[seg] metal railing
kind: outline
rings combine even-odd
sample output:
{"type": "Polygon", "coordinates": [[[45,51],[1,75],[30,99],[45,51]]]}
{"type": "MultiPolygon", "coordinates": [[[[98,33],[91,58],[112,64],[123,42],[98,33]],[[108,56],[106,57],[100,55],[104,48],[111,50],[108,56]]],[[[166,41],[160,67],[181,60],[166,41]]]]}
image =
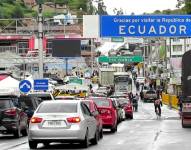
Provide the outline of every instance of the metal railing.
{"type": "MultiPolygon", "coordinates": [[[[0,19],[0,35],[33,35],[37,33],[38,31],[38,27],[37,20],[34,18],[22,18],[20,19],[0,19]]],[[[82,32],[83,25],[82,27],[83,21],[83,19],[82,18],[72,19],[62,19],[46,18],[43,23],[43,28],[44,34],[52,35],[59,34],[69,34],[73,33],[82,35],[83,30],[82,32]]]]}

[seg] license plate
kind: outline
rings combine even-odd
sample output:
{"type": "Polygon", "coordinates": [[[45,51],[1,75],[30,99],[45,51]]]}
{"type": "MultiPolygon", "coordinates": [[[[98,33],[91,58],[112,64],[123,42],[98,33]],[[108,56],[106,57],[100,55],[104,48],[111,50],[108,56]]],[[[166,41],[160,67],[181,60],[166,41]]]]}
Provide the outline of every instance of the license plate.
{"type": "Polygon", "coordinates": [[[66,127],[66,125],[65,121],[56,120],[53,120],[49,121],[45,121],[43,125],[43,127],[50,128],[59,128],[66,127]]]}

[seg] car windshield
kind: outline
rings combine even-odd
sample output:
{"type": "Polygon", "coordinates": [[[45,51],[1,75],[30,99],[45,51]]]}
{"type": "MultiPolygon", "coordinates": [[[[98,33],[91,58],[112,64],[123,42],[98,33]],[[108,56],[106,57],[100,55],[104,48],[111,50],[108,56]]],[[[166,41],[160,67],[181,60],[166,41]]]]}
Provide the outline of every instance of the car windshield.
{"type": "Polygon", "coordinates": [[[38,110],[37,113],[76,113],[77,111],[77,103],[45,103],[41,105],[38,110]]]}
{"type": "Polygon", "coordinates": [[[10,107],[10,101],[8,100],[4,100],[0,99],[0,109],[5,109],[10,107]]]}
{"type": "Polygon", "coordinates": [[[92,99],[96,104],[98,107],[106,107],[110,106],[110,105],[109,101],[105,98],[101,97],[103,98],[92,98],[92,99]]]}
{"type": "Polygon", "coordinates": [[[127,104],[128,102],[128,100],[126,99],[121,99],[121,98],[116,101],[118,101],[120,105],[127,104]]]}
{"type": "Polygon", "coordinates": [[[48,100],[52,100],[52,97],[48,94],[31,94],[31,96],[41,98],[42,101],[48,100]]]}
{"type": "Polygon", "coordinates": [[[145,93],[150,94],[155,94],[155,91],[148,91],[145,93]]]}

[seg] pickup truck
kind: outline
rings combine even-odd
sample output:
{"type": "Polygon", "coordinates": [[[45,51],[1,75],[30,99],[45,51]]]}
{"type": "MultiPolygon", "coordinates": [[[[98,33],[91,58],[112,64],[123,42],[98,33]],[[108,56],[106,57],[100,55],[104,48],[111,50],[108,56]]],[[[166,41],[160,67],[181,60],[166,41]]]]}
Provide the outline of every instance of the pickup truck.
{"type": "Polygon", "coordinates": [[[156,98],[157,100],[157,95],[156,91],[152,90],[147,90],[149,91],[145,92],[143,96],[144,96],[143,99],[144,97],[144,102],[151,101],[149,102],[153,102],[156,98]]]}

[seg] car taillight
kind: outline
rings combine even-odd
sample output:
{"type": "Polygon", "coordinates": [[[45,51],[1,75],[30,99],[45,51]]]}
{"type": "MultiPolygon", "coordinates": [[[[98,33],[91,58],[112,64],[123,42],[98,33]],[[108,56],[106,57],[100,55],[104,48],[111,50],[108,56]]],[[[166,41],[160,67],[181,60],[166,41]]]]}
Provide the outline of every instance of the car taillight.
{"type": "Polygon", "coordinates": [[[9,109],[3,112],[6,113],[4,114],[11,116],[16,116],[17,112],[16,109],[9,109]]]}
{"type": "Polygon", "coordinates": [[[81,121],[80,117],[70,117],[72,118],[67,118],[67,121],[70,123],[79,123],[81,121]]]}
{"type": "Polygon", "coordinates": [[[102,114],[111,114],[111,110],[105,109],[101,109],[100,112],[102,114]]]}
{"type": "Polygon", "coordinates": [[[32,117],[30,122],[33,123],[41,123],[43,119],[38,117],[32,117]]]}

